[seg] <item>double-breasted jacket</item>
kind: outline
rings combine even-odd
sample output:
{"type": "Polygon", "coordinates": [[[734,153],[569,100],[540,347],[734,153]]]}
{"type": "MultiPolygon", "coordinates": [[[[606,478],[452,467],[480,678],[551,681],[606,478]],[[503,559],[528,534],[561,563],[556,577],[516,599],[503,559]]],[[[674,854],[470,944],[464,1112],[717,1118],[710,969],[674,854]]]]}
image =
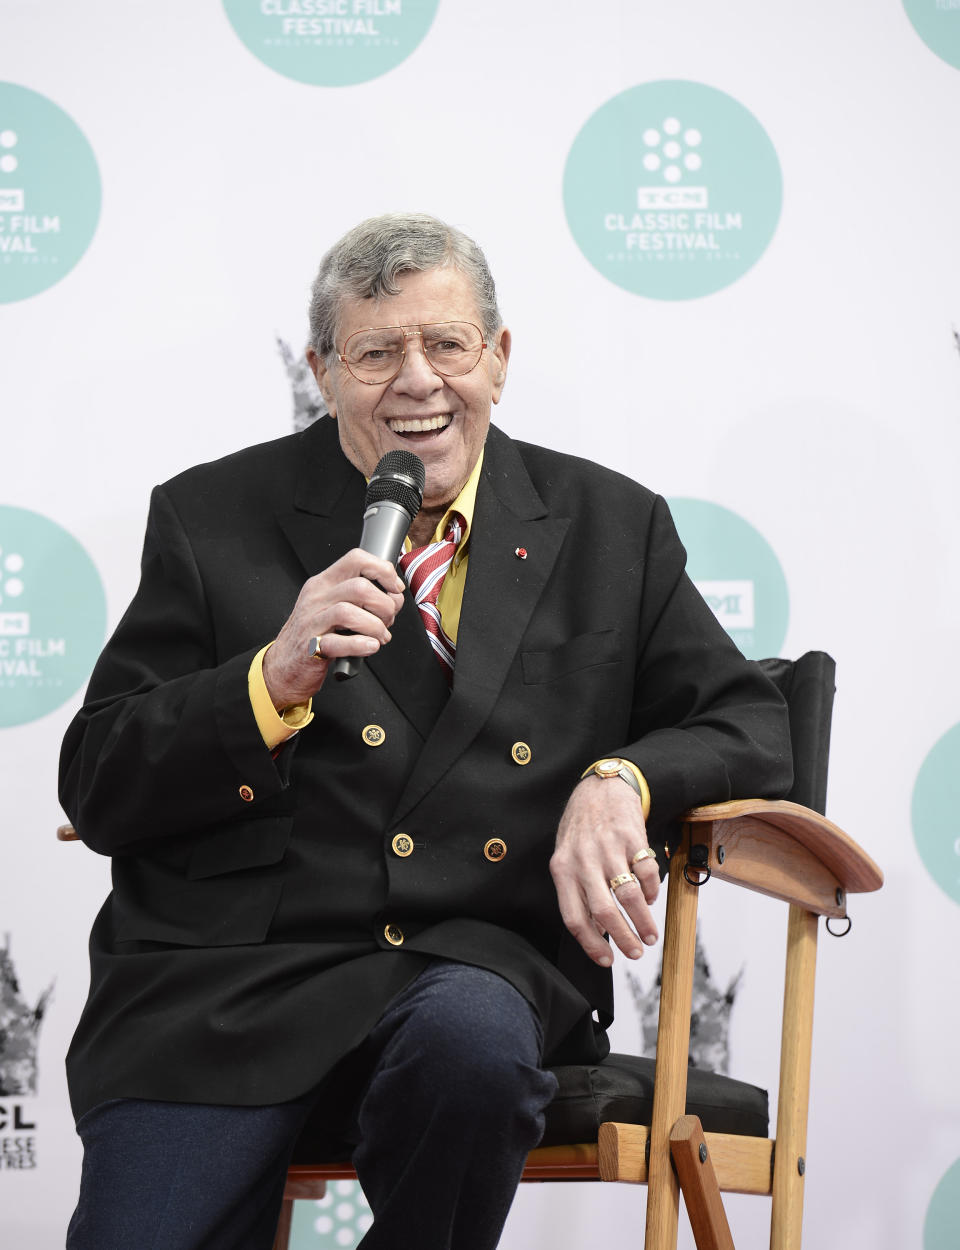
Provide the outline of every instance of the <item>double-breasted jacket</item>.
{"type": "Polygon", "coordinates": [[[582,460],[511,440],[491,427],[477,497],[452,691],[430,650],[416,608],[408,601],[392,628],[393,638],[351,682],[327,682],[314,700],[315,720],[273,757],[259,735],[246,690],[251,658],[282,626],[304,581],[358,543],[365,480],[341,453],[334,421],[325,419],[302,432],[188,471],[154,491],[138,592],[95,668],[83,707],[65,736],[61,770],[61,800],[85,842],[112,859],[113,887],[91,935],[91,992],[67,1059],[75,1113],[117,1096],[245,1104],[280,1101],[303,1092],[364,1037],[391,997],[433,957],[450,958],[490,968],[510,980],[540,1012],[547,1060],[599,1057],[612,1013],[610,973],[589,961],[562,926],[547,865],[564,804],[586,765],[607,754],[629,757],[644,772],[653,797],[649,837],[661,849],[675,837],[678,814],[695,803],[785,792],[791,771],[785,711],[773,686],[734,647],[684,573],[685,555],[663,500],[625,477],[582,460]]]}

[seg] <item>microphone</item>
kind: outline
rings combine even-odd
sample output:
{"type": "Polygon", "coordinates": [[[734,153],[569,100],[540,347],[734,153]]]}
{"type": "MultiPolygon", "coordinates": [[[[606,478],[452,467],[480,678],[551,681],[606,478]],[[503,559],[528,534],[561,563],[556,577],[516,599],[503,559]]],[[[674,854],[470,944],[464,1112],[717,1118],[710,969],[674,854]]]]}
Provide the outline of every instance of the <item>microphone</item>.
{"type": "MultiPolygon", "coordinates": [[[[387,452],[380,460],[368,484],[364,503],[363,526],[359,545],[361,549],[380,559],[396,564],[407,532],[420,510],[425,482],[425,468],[420,458],[406,449],[387,452]]],[[[362,657],[340,657],[332,665],[335,680],[342,681],[355,677],[360,670],[362,657]]]]}

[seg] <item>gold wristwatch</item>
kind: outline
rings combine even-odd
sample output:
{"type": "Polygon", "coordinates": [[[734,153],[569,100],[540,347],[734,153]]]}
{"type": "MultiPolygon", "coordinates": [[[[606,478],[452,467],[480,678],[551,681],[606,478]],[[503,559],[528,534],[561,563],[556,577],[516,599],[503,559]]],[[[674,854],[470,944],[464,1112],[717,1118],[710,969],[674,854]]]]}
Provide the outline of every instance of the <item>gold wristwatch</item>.
{"type": "Polygon", "coordinates": [[[644,816],[648,817],[650,805],[650,795],[644,776],[635,765],[618,757],[605,757],[590,765],[581,775],[581,780],[592,774],[605,779],[618,777],[628,783],[641,800],[644,816]]]}
{"type": "Polygon", "coordinates": [[[616,777],[620,777],[629,784],[638,795],[642,797],[640,786],[633,771],[619,758],[604,758],[591,765],[582,775],[581,780],[592,773],[604,779],[616,777]]]}

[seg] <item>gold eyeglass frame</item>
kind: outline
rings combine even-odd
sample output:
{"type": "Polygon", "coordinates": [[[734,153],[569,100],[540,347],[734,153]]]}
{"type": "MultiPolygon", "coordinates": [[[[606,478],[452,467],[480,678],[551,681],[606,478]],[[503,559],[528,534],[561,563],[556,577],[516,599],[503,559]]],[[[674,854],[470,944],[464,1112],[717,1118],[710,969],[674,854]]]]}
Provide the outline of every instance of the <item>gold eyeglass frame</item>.
{"type": "Polygon", "coordinates": [[[353,332],[344,342],[344,352],[337,352],[337,357],[353,378],[362,384],[374,386],[389,384],[398,376],[403,367],[406,357],[406,340],[410,337],[419,336],[423,350],[423,331],[428,328],[447,325],[470,325],[482,337],[477,358],[473,365],[462,373],[451,374],[439,369],[424,351],[424,358],[431,369],[441,377],[465,377],[476,368],[483,356],[483,350],[489,346],[480,327],[471,322],[459,321],[434,322],[411,325],[395,325],[368,327],[353,332]],[[370,380],[358,376],[351,367],[346,356],[346,347],[354,337],[376,330],[394,330],[402,331],[403,347],[399,364],[395,372],[388,377],[376,380],[370,380]]]}

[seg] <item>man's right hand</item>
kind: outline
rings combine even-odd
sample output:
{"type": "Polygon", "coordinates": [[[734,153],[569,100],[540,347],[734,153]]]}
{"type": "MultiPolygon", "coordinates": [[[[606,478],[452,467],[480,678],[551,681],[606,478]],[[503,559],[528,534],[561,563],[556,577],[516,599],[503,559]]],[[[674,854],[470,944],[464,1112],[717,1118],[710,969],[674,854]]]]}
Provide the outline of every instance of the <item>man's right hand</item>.
{"type": "Polygon", "coordinates": [[[306,702],[322,687],[331,661],[343,656],[365,657],[373,654],[392,638],[389,629],[403,603],[404,584],[393,565],[354,548],[327,569],[305,581],[293,610],[263,659],[263,676],[272,701],[277,711],[306,702]],[[322,658],[313,658],[309,644],[314,637],[322,635],[322,658]]]}

